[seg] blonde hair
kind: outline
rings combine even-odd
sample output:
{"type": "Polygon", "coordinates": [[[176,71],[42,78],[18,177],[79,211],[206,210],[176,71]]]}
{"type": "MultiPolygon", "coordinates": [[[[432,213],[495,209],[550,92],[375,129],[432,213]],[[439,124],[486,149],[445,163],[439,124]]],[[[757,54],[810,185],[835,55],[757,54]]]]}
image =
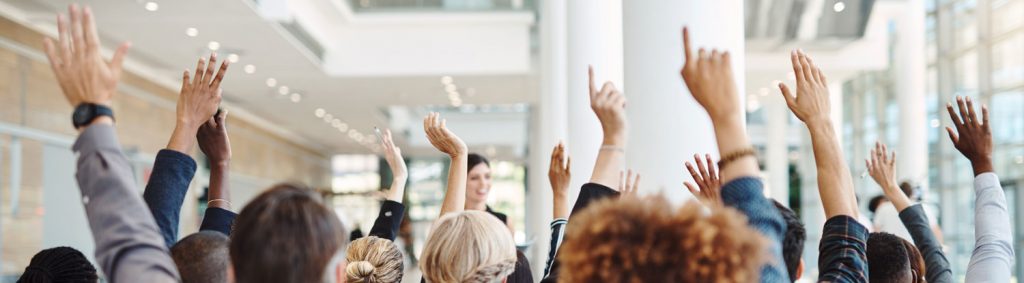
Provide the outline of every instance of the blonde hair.
{"type": "Polygon", "coordinates": [[[499,282],[513,272],[517,258],[513,239],[505,226],[494,217],[482,211],[463,211],[445,215],[437,221],[423,248],[420,264],[420,268],[424,274],[424,279],[428,282],[438,283],[442,282],[483,283],[499,282]]]}
{"type": "Polygon", "coordinates": [[[346,275],[348,282],[359,283],[390,283],[401,282],[403,275],[403,256],[397,244],[389,240],[373,236],[369,236],[351,242],[348,248],[346,259],[348,263],[346,270],[346,275]]]}
{"type": "Polygon", "coordinates": [[[763,265],[768,261],[768,241],[756,231],[748,226],[746,217],[731,208],[711,208],[709,214],[698,204],[691,201],[677,209],[662,195],[643,198],[623,198],[619,200],[606,200],[593,204],[573,218],[569,225],[558,258],[564,271],[558,281],[564,283],[593,282],[757,282],[763,265]]]}

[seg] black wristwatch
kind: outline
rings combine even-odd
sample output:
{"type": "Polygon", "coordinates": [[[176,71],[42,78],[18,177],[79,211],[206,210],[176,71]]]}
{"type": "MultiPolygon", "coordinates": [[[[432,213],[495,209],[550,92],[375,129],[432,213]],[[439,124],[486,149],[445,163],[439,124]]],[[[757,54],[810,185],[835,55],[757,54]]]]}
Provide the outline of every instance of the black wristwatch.
{"type": "Polygon", "coordinates": [[[97,118],[103,116],[107,116],[113,119],[114,115],[112,109],[106,106],[92,103],[82,103],[75,108],[72,118],[73,125],[77,129],[90,124],[97,118]]]}

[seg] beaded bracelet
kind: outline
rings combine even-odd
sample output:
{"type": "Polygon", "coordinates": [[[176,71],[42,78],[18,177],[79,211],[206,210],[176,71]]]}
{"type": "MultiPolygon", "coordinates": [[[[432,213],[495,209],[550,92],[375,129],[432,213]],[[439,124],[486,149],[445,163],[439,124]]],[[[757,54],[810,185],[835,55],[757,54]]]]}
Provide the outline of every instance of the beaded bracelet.
{"type": "Polygon", "coordinates": [[[753,148],[747,148],[736,151],[732,152],[723,156],[717,164],[719,169],[720,170],[730,163],[744,157],[749,156],[755,156],[757,151],[753,148]]]}

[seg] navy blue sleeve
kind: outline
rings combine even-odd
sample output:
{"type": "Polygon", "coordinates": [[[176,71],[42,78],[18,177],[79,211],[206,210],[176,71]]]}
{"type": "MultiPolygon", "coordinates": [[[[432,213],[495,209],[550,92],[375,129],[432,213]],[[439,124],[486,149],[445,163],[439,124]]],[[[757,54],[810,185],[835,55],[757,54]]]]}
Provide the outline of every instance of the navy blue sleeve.
{"type": "MultiPolygon", "coordinates": [[[[583,210],[594,203],[607,198],[617,198],[620,194],[619,192],[606,186],[594,183],[587,183],[582,186],[580,193],[574,205],[570,215],[570,222],[572,216],[583,210]]],[[[545,278],[540,281],[546,283],[552,283],[558,281],[560,270],[560,265],[557,260],[550,265],[550,270],[545,278]]],[[[553,252],[557,255],[557,249],[553,252]]]]}
{"type": "Polygon", "coordinates": [[[203,219],[199,230],[201,231],[210,230],[220,232],[228,236],[230,236],[234,220],[237,214],[229,210],[216,207],[208,207],[205,211],[205,215],[203,219]]]}
{"type": "Polygon", "coordinates": [[[403,220],[405,208],[403,204],[389,200],[385,200],[382,204],[379,214],[374,223],[369,233],[369,235],[394,241],[400,228],[401,223],[403,220]]]}
{"type": "Polygon", "coordinates": [[[943,251],[941,245],[932,231],[930,224],[921,204],[916,204],[906,208],[898,214],[904,225],[910,233],[918,249],[922,255],[926,263],[926,281],[936,283],[954,282],[951,269],[950,264],[943,251]]]}
{"type": "Polygon", "coordinates": [[[787,270],[784,265],[785,261],[782,256],[782,242],[786,228],[786,225],[774,203],[764,196],[763,183],[760,178],[748,177],[742,177],[729,182],[722,187],[721,194],[722,200],[725,205],[736,209],[748,217],[748,225],[763,234],[770,242],[770,249],[772,260],[762,269],[761,282],[790,282],[787,270]]]}
{"type": "Polygon", "coordinates": [[[165,242],[168,247],[173,246],[177,239],[181,208],[190,183],[195,173],[197,166],[193,158],[183,153],[172,150],[165,149],[158,152],[148,183],[143,194],[144,199],[160,230],[165,242]]]}

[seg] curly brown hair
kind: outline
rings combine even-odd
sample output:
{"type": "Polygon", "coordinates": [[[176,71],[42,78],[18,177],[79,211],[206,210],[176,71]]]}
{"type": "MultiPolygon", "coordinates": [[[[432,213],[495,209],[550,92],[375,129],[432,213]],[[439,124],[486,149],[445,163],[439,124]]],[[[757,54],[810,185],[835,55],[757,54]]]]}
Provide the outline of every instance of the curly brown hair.
{"type": "Polygon", "coordinates": [[[566,272],[559,277],[561,283],[587,282],[755,282],[759,280],[761,268],[769,259],[768,240],[747,225],[747,217],[730,208],[711,208],[710,213],[697,203],[690,201],[672,212],[673,205],[662,195],[640,198],[624,198],[617,200],[604,200],[575,215],[568,228],[558,259],[566,272]]]}

